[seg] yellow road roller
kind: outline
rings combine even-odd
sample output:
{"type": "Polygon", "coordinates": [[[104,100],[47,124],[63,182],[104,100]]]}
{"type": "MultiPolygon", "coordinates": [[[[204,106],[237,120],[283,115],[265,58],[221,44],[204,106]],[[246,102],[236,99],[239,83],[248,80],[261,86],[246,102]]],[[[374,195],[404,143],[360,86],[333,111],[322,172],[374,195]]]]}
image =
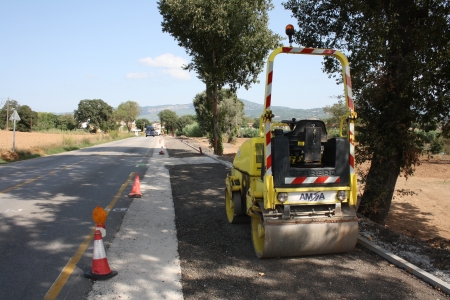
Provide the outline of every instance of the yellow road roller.
{"type": "Polygon", "coordinates": [[[354,132],[356,116],[351,87],[349,64],[344,54],[336,50],[301,47],[292,47],[293,26],[288,24],[286,31],[290,39],[290,46],[277,48],[268,56],[264,108],[260,120],[260,137],[249,138],[239,149],[234,159],[231,172],[226,179],[225,197],[227,218],[230,223],[250,222],[253,245],[257,257],[262,258],[316,255],[351,251],[356,245],[358,233],[358,220],[356,214],[357,192],[357,182],[355,172],[355,159],[354,132]],[[299,120],[295,119],[272,122],[274,115],[271,109],[271,96],[274,59],[279,54],[292,54],[334,56],[341,64],[346,111],[340,122],[340,132],[338,137],[328,137],[325,123],[320,120],[299,120]]]}

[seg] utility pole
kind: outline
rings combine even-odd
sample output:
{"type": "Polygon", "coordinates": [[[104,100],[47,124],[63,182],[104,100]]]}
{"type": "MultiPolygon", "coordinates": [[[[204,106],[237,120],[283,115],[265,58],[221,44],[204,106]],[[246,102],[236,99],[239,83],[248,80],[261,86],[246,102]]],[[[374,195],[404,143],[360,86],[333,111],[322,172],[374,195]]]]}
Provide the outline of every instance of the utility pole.
{"type": "Polygon", "coordinates": [[[8,96],[6,107],[7,105],[6,114],[6,124],[5,128],[6,126],[6,131],[8,131],[8,127],[9,113],[9,98],[8,96]]]}

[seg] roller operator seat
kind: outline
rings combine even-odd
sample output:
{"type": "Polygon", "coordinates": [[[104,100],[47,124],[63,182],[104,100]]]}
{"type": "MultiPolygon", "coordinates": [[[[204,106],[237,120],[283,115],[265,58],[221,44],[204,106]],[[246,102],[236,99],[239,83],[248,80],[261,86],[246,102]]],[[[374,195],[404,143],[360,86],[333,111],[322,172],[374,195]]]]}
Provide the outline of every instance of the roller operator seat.
{"type": "Polygon", "coordinates": [[[327,133],[325,123],[319,120],[301,120],[296,123],[294,130],[291,131],[284,134],[289,140],[289,147],[290,155],[296,157],[297,163],[302,156],[301,162],[319,162],[321,159],[321,143],[327,141],[327,133]]]}

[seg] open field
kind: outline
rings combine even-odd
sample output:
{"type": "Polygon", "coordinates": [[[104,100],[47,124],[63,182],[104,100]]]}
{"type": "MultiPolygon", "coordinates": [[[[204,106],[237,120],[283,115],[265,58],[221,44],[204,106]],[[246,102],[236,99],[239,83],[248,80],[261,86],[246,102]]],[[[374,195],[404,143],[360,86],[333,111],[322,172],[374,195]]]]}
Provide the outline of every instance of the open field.
{"type": "MultiPolygon", "coordinates": [[[[26,132],[15,132],[15,148],[18,149],[25,150],[31,148],[44,148],[48,146],[53,145],[63,144],[65,138],[66,140],[70,139],[74,141],[79,141],[84,139],[93,140],[98,139],[98,134],[78,134],[66,133],[68,134],[50,133],[26,132]]],[[[0,149],[5,150],[12,150],[13,132],[11,131],[0,130],[0,149]]]]}
{"type": "Polygon", "coordinates": [[[15,152],[12,152],[13,132],[9,131],[0,130],[0,163],[17,160],[27,159],[42,156],[78,149],[96,144],[107,142],[119,138],[129,137],[129,134],[113,134],[114,138],[107,134],[92,134],[81,132],[41,133],[43,132],[15,132],[15,152]]]}

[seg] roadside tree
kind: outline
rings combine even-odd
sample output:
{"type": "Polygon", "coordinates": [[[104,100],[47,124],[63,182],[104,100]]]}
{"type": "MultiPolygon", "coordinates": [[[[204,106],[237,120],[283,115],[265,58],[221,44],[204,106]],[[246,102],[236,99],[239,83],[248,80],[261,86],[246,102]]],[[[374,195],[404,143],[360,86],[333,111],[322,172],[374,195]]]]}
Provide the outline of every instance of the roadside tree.
{"type": "Polygon", "coordinates": [[[193,115],[185,115],[180,117],[179,116],[177,127],[178,131],[181,132],[183,131],[183,128],[194,123],[196,119],[197,118],[193,115]]]}
{"type": "MultiPolygon", "coordinates": [[[[383,1],[345,0],[288,0],[284,5],[286,9],[291,10],[299,25],[295,35],[295,41],[299,44],[311,47],[339,49],[348,55],[351,68],[353,93],[358,115],[361,120],[361,125],[357,127],[357,164],[370,160],[371,166],[366,178],[359,211],[367,217],[381,224],[385,223],[390,207],[397,179],[401,172],[406,176],[412,175],[419,158],[420,150],[414,130],[410,128],[411,124],[419,124],[421,129],[434,130],[440,122],[444,123],[443,129],[449,125],[450,101],[450,22],[450,2],[441,0],[415,1],[387,0],[383,1]]],[[[330,57],[325,59],[324,70],[330,74],[338,72],[339,63],[330,57]]]]}
{"type": "Polygon", "coordinates": [[[129,132],[131,131],[133,122],[135,121],[141,112],[141,108],[137,102],[128,100],[130,101],[128,101],[120,104],[117,109],[114,113],[116,120],[125,122],[129,132]]]}
{"type": "Polygon", "coordinates": [[[0,111],[0,129],[6,129],[8,130],[12,128],[12,121],[9,121],[9,119],[14,110],[17,110],[20,106],[20,104],[15,100],[9,99],[5,101],[5,103],[0,111]]]}
{"type": "Polygon", "coordinates": [[[57,128],[61,130],[73,130],[77,128],[77,123],[72,114],[68,113],[65,114],[57,116],[56,127],[57,128]]]}
{"type": "Polygon", "coordinates": [[[33,126],[37,126],[36,125],[38,121],[38,113],[33,111],[29,106],[25,105],[22,105],[18,107],[17,112],[19,115],[21,120],[16,123],[16,130],[19,131],[26,132],[30,132],[33,130],[33,126]]]}
{"type": "Polygon", "coordinates": [[[167,109],[162,111],[157,114],[160,119],[161,126],[164,126],[166,133],[168,133],[170,132],[173,136],[177,128],[178,122],[178,118],[177,114],[173,111],[167,109]]]}
{"type": "Polygon", "coordinates": [[[92,130],[95,132],[99,129],[106,132],[114,128],[113,113],[113,108],[101,99],[94,99],[92,100],[86,99],[80,101],[78,105],[78,109],[74,111],[74,119],[80,124],[87,121],[88,127],[92,126],[92,130]]]}
{"type": "MultiPolygon", "coordinates": [[[[242,123],[244,105],[237,97],[235,93],[227,89],[220,89],[217,97],[218,105],[219,128],[228,135],[229,139],[237,136],[238,129],[242,123]]],[[[206,135],[211,145],[214,141],[215,137],[210,130],[213,120],[211,106],[211,99],[207,97],[205,90],[204,92],[197,94],[194,98],[193,102],[197,117],[197,121],[202,132],[202,133],[206,135]]],[[[218,147],[222,147],[222,143],[220,143],[218,147]]],[[[223,151],[223,148],[218,150],[223,151]]]]}
{"type": "Polygon", "coordinates": [[[140,118],[142,119],[137,119],[135,122],[137,128],[141,129],[143,131],[145,130],[145,126],[149,125],[150,124],[152,123],[147,119],[145,118],[140,118]]]}
{"type": "Polygon", "coordinates": [[[330,117],[326,119],[327,125],[327,127],[331,128],[332,127],[339,127],[340,120],[342,116],[345,116],[346,112],[346,106],[345,104],[342,96],[338,96],[337,98],[338,102],[333,104],[334,105],[328,105],[323,108],[323,110],[326,114],[330,116],[330,117]]]}
{"type": "MultiPolygon", "coordinates": [[[[244,115],[242,119],[243,120],[242,127],[253,127],[254,119],[254,118],[244,115]]],[[[245,104],[244,105],[245,107],[245,104]]]]}
{"type": "Polygon", "coordinates": [[[197,72],[198,76],[206,84],[206,94],[211,104],[207,106],[211,111],[212,120],[209,125],[208,130],[213,138],[210,142],[216,155],[222,155],[221,129],[219,125],[218,104],[218,94],[220,89],[227,85],[233,91],[242,86],[248,89],[252,83],[257,82],[257,77],[263,67],[263,60],[270,50],[277,47],[282,38],[268,29],[268,18],[267,11],[273,8],[271,0],[259,1],[252,0],[246,1],[194,0],[189,2],[178,0],[161,0],[156,3],[163,18],[162,26],[163,32],[167,32],[178,41],[178,45],[184,47],[192,60],[184,69],[197,72]]]}
{"type": "Polygon", "coordinates": [[[227,138],[227,142],[231,142],[238,137],[239,130],[241,126],[246,126],[246,123],[244,119],[244,103],[238,99],[236,94],[229,92],[225,91],[225,95],[222,95],[222,100],[219,105],[219,116],[221,131],[225,133],[227,138]]]}
{"type": "Polygon", "coordinates": [[[34,126],[35,130],[39,131],[53,129],[57,128],[57,123],[58,117],[56,114],[45,112],[38,112],[38,120],[37,125],[34,126]]]}
{"type": "Polygon", "coordinates": [[[256,129],[259,129],[260,123],[260,118],[254,118],[253,121],[252,127],[256,129]]]}

